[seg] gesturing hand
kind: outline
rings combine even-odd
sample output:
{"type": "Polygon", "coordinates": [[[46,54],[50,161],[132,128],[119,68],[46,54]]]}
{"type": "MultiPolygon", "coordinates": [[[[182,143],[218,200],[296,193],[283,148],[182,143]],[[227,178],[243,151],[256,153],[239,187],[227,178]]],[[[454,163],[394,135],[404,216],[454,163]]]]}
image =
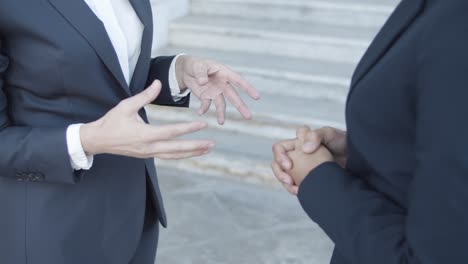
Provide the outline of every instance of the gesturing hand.
{"type": "Polygon", "coordinates": [[[176,66],[177,77],[180,87],[186,87],[191,90],[194,95],[201,101],[201,106],[199,112],[200,115],[205,114],[209,109],[213,100],[217,113],[217,120],[220,125],[224,124],[225,120],[226,104],[226,99],[238,110],[245,119],[251,119],[252,116],[247,106],[237,92],[234,86],[239,88],[245,92],[252,98],[256,100],[260,99],[260,96],[256,89],[238,74],[222,64],[213,61],[197,58],[190,56],[181,56],[178,60],[176,66]]]}
{"type": "Polygon", "coordinates": [[[140,158],[182,159],[207,154],[211,148],[215,146],[215,142],[208,140],[177,140],[176,138],[182,135],[198,131],[206,127],[206,123],[197,122],[160,126],[152,126],[144,122],[138,114],[139,110],[156,99],[160,92],[161,88],[161,82],[155,81],[151,86],[139,94],[124,100],[97,121],[83,125],[80,132],[83,149],[90,155],[94,155],[104,153],[140,158]]]}

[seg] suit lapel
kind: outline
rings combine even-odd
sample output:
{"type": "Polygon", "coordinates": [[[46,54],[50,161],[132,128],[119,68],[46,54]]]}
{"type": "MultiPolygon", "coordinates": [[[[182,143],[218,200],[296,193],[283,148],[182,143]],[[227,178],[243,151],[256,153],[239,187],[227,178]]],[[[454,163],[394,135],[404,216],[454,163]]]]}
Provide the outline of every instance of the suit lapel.
{"type": "Polygon", "coordinates": [[[135,94],[143,90],[146,83],[150,64],[153,32],[153,23],[151,7],[149,0],[130,0],[132,6],[139,17],[144,26],[140,55],[137,64],[135,68],[134,74],[130,84],[130,89],[133,94],[135,94]]]}
{"type": "Polygon", "coordinates": [[[84,0],[72,0],[68,1],[60,0],[48,0],[57,10],[89,43],[106,66],[119,83],[127,92],[130,96],[131,93],[124,76],[116,53],[111,41],[102,22],[98,19],[87,5],[84,0]]]}
{"type": "Polygon", "coordinates": [[[377,35],[373,42],[358,65],[352,79],[351,90],[355,87],[376,64],[386,53],[400,36],[405,32],[423,8],[424,4],[424,0],[403,0],[398,6],[386,23],[377,35]]]}

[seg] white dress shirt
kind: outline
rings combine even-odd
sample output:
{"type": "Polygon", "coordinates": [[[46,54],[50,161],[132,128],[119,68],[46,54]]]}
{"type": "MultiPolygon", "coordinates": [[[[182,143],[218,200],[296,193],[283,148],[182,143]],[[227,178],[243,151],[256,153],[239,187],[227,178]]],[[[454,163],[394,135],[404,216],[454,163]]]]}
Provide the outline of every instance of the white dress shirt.
{"type": "MultiPolygon", "coordinates": [[[[142,38],[144,27],[142,23],[128,0],[84,0],[97,17],[101,20],[116,52],[123,74],[128,85],[130,84],[135,68],[139,58],[142,38]]],[[[80,127],[84,124],[75,124],[68,127],[66,135],[68,150],[70,157],[72,168],[75,170],[87,170],[91,168],[93,163],[93,156],[87,156],[84,151],[81,143],[80,132],[80,127]]],[[[181,94],[180,88],[176,79],[175,64],[180,54],[173,61],[170,67],[169,74],[169,83],[172,96],[176,101],[188,95],[188,90],[181,94]]]]}

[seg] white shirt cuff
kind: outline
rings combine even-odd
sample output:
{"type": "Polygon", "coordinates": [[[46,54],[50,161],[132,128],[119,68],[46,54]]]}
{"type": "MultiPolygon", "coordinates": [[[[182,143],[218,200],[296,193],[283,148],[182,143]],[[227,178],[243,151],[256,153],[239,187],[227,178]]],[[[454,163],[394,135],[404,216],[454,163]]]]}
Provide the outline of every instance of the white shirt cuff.
{"type": "Polygon", "coordinates": [[[81,144],[80,129],[83,124],[73,124],[68,127],[66,132],[66,136],[68,151],[70,157],[71,165],[74,170],[88,170],[93,166],[94,156],[87,156],[81,144]]]}
{"type": "Polygon", "coordinates": [[[169,84],[171,92],[172,97],[175,102],[179,101],[190,93],[190,89],[186,89],[182,94],[177,80],[176,71],[176,63],[179,57],[187,54],[178,54],[173,60],[170,67],[169,72],[169,84]]]}

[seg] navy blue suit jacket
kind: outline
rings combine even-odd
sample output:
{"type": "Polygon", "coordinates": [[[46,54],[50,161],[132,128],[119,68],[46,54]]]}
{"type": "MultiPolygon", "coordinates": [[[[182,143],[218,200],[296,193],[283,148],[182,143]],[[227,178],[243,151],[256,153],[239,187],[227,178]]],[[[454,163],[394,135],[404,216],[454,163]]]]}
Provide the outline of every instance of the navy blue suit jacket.
{"type": "MultiPolygon", "coordinates": [[[[0,5],[0,262],[5,264],[104,263],[128,263],[139,241],[143,225],[147,184],[160,222],[166,226],[166,220],[153,159],[144,160],[112,155],[97,155],[91,171],[72,171],[66,145],[66,129],[70,124],[89,122],[98,119],[122,100],[139,92],[155,79],[160,79],[163,84],[162,93],[155,103],[166,105],[188,106],[188,99],[177,104],[172,100],[168,83],[168,69],[174,57],[161,57],[151,60],[153,23],[149,0],[130,0],[144,27],[141,52],[131,84],[126,84],[115,52],[103,25],[83,0],[1,0],[0,5]]],[[[141,111],[142,118],[147,121],[145,112],[141,111]]]]}
{"type": "Polygon", "coordinates": [[[403,0],[378,35],[360,63],[354,75],[347,105],[348,147],[349,160],[345,170],[334,163],[326,163],[311,172],[300,187],[299,198],[304,209],[312,219],[320,225],[336,245],[332,264],[468,264],[468,123],[465,119],[468,115],[468,0],[403,0]]]}

